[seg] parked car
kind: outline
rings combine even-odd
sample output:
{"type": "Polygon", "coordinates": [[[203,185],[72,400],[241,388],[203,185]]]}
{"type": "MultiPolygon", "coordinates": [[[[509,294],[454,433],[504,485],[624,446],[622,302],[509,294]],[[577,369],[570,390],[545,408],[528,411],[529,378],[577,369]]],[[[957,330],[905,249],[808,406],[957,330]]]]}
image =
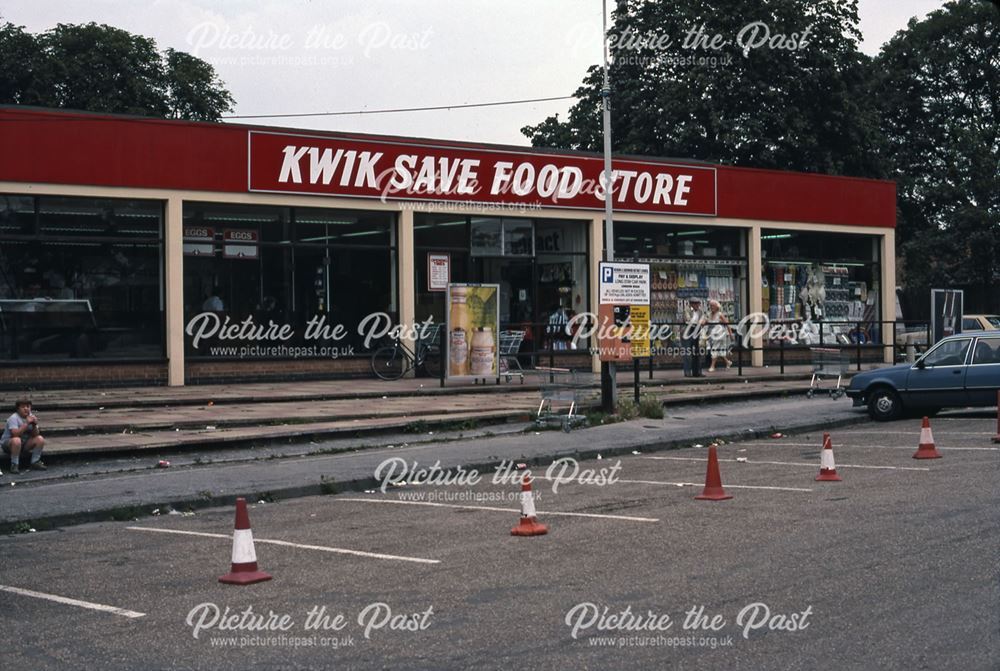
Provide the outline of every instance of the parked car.
{"type": "MultiPolygon", "coordinates": [[[[927,348],[927,327],[908,328],[904,327],[896,327],[895,343],[897,347],[897,360],[901,360],[905,357],[908,346],[913,346],[916,352],[920,352],[927,348]]],[[[995,330],[1000,330],[1000,315],[962,315],[962,331],[995,330]]]]}
{"type": "Polygon", "coordinates": [[[962,331],[988,330],[1000,330],[1000,316],[994,315],[963,315],[962,322],[962,331]]]}
{"type": "Polygon", "coordinates": [[[911,411],[930,415],[944,407],[982,407],[995,406],[1000,385],[1000,330],[965,332],[942,339],[915,362],[859,373],[853,377],[846,393],[854,402],[854,406],[867,406],[870,415],[874,420],[886,421],[895,419],[911,411]]]}

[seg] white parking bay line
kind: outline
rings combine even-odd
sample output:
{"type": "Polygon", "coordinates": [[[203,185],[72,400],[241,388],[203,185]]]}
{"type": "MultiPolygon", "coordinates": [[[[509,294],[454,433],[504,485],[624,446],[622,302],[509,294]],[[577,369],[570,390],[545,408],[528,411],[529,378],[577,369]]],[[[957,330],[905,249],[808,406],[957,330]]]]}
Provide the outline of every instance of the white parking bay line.
{"type": "Polygon", "coordinates": [[[74,599],[57,595],[49,594],[21,588],[3,585],[0,585],[0,591],[4,591],[25,596],[51,601],[72,606],[110,613],[132,619],[144,617],[145,613],[138,612],[102,604],[74,599]]]}
{"type": "MultiPolygon", "coordinates": [[[[839,448],[856,449],[899,449],[915,451],[917,445],[909,446],[871,445],[855,445],[839,444],[834,440],[833,447],[835,450],[839,448]]],[[[770,442],[744,443],[748,445],[764,446],[762,445],[775,446],[800,447],[813,447],[818,451],[822,450],[822,445],[814,443],[794,443],[779,441],[770,442]]],[[[935,449],[942,450],[988,451],[999,451],[1000,447],[971,447],[951,446],[943,447],[937,444],[935,449]]]]}
{"type": "MultiPolygon", "coordinates": [[[[656,485],[684,487],[704,487],[705,483],[660,481],[617,479],[615,483],[656,485]]],[[[812,492],[813,490],[809,488],[803,488],[771,486],[735,485],[724,482],[724,488],[729,489],[769,490],[774,491],[801,492],[812,492]]]]}
{"type": "MultiPolygon", "coordinates": [[[[964,435],[983,436],[993,436],[997,434],[993,431],[985,432],[953,431],[948,430],[946,433],[950,436],[964,435]]],[[[878,435],[892,435],[919,436],[920,428],[913,431],[878,431],[878,435]]],[[[844,436],[866,435],[862,432],[838,432],[839,435],[844,436]]]]}
{"type": "MultiPolygon", "coordinates": [[[[340,548],[296,543],[285,541],[269,539],[254,538],[254,543],[275,545],[295,548],[379,559],[403,561],[428,564],[439,564],[440,560],[429,559],[370,552],[340,548]]],[[[169,529],[152,528],[131,526],[126,528],[131,530],[224,539],[231,540],[232,535],[169,529]]]]}
{"type": "MultiPolygon", "coordinates": [[[[683,487],[703,487],[705,483],[673,481],[659,481],[643,480],[621,479],[616,478],[612,484],[632,484],[655,485],[683,487]]],[[[809,492],[813,491],[812,489],[802,488],[771,486],[733,485],[726,483],[725,487],[729,488],[744,489],[752,489],[797,492],[809,492]]],[[[555,478],[540,476],[535,476],[535,479],[542,480],[554,480],[555,478]]],[[[561,486],[574,483],[559,482],[561,486]]],[[[705,459],[691,459],[704,463],[705,459]]]]}
{"type": "MultiPolygon", "coordinates": [[[[868,465],[860,465],[836,463],[836,468],[854,468],[880,470],[930,471],[930,468],[924,467],[906,467],[890,466],[868,465]]],[[[770,465],[779,465],[798,466],[815,468],[819,465],[815,463],[802,462],[765,461],[747,458],[743,463],[751,464],[770,465]]],[[[704,463],[706,459],[691,457],[681,457],[649,456],[648,459],[660,460],[693,461],[704,463]]],[[[736,463],[738,459],[721,459],[720,457],[719,462],[725,462],[736,463]]]]}
{"type": "MultiPolygon", "coordinates": [[[[512,513],[519,514],[521,510],[510,508],[506,508],[452,504],[433,502],[397,500],[393,499],[374,499],[333,497],[333,501],[369,503],[411,505],[459,509],[512,513]]],[[[567,516],[639,522],[659,522],[660,520],[655,518],[589,513],[563,512],[544,510],[540,512],[544,516],[567,516]]]]}

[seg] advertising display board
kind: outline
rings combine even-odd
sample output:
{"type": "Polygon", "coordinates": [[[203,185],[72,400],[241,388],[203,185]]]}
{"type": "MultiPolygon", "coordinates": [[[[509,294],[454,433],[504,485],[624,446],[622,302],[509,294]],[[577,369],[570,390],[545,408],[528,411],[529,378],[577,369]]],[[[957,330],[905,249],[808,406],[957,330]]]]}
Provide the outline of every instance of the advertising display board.
{"type": "Polygon", "coordinates": [[[447,292],[447,323],[445,347],[446,374],[448,378],[467,378],[484,379],[497,377],[499,369],[498,330],[499,320],[499,284],[449,284],[447,292]]]}
{"type": "Polygon", "coordinates": [[[427,292],[446,292],[450,281],[450,254],[444,253],[428,253],[427,292]]]}
{"type": "Polygon", "coordinates": [[[635,357],[649,356],[650,269],[648,264],[601,262],[600,269],[598,323],[598,342],[600,361],[605,362],[631,362],[635,357]],[[633,342],[638,335],[639,341],[633,342]]]}

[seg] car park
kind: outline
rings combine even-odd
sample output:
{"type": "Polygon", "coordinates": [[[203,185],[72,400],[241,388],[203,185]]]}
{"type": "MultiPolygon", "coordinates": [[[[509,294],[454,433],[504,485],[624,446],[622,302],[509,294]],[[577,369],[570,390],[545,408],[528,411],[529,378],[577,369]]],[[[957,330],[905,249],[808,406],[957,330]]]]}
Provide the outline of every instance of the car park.
{"type": "Polygon", "coordinates": [[[873,419],[884,421],[896,419],[911,411],[929,415],[945,407],[986,407],[997,405],[997,395],[1000,390],[1000,331],[971,331],[943,338],[915,362],[863,372],[854,376],[846,393],[854,402],[855,406],[866,406],[873,419]]]}

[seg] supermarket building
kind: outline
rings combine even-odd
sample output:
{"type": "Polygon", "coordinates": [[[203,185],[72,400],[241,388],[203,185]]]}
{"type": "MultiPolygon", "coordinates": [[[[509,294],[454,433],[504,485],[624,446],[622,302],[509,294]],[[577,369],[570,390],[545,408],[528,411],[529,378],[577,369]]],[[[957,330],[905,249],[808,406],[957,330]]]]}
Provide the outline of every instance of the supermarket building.
{"type": "MultiPolygon", "coordinates": [[[[527,330],[525,351],[557,350],[562,364],[591,367],[595,358],[544,327],[557,314],[596,313],[598,266],[604,250],[603,161],[594,154],[458,142],[242,125],[189,122],[0,106],[0,389],[51,385],[166,384],[367,375],[366,341],[356,328],[372,313],[384,313],[400,324],[444,321],[444,282],[498,283],[501,327],[527,330]],[[285,325],[288,337],[248,340],[196,337],[207,318],[222,322],[285,325]],[[347,332],[320,351],[301,338],[307,331],[329,333],[337,323],[347,332]]],[[[896,195],[893,182],[752,169],[646,157],[615,157],[615,259],[651,264],[653,323],[679,322],[690,298],[717,299],[733,322],[760,311],[776,322],[820,318],[830,323],[830,340],[857,324],[879,360],[892,361],[891,338],[884,331],[894,312],[896,195]]],[[[755,350],[747,362],[762,366],[767,352],[755,350]]]]}

